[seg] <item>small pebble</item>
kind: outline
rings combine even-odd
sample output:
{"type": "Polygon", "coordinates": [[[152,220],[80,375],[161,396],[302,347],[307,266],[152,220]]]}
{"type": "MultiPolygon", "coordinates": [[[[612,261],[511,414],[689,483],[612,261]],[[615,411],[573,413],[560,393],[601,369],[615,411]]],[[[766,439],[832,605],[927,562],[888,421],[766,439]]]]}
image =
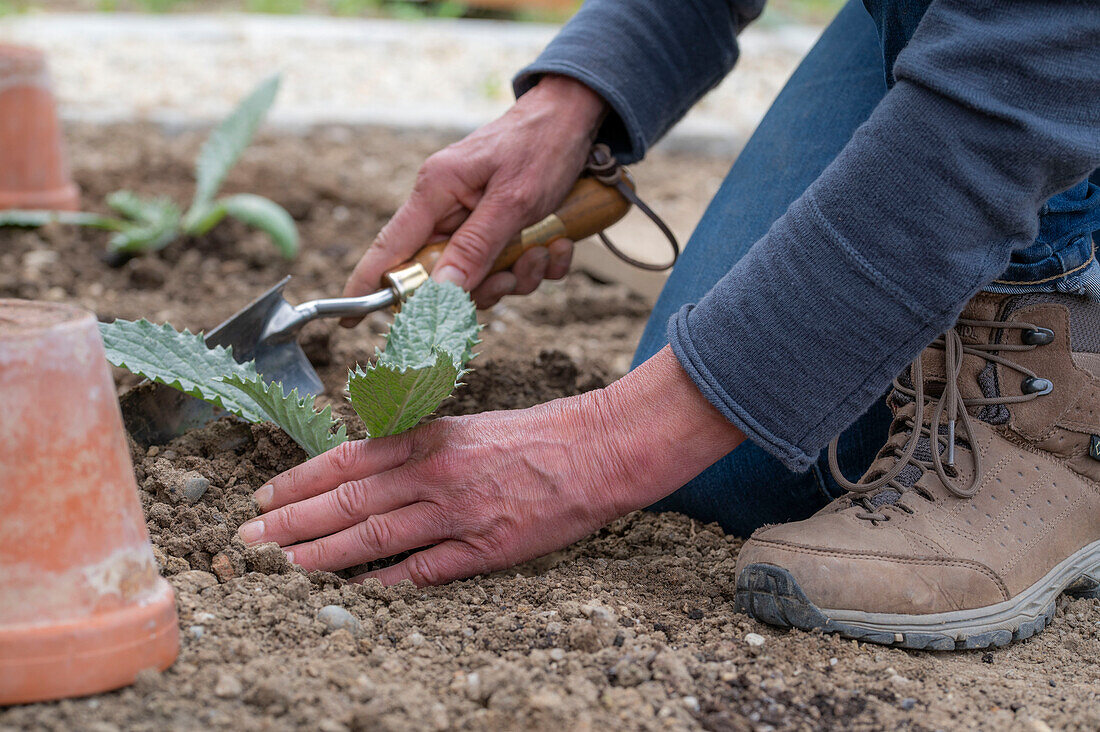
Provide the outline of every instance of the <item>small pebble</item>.
{"type": "Polygon", "coordinates": [[[243,690],[242,683],[234,676],[222,673],[219,677],[214,690],[214,694],[220,698],[232,698],[240,696],[243,690]]]}
{"type": "Polygon", "coordinates": [[[549,657],[554,661],[560,661],[564,659],[566,655],[565,651],[561,648],[554,648],[549,651],[549,657]]]}
{"type": "Polygon", "coordinates": [[[766,640],[763,636],[756,633],[749,633],[744,636],[744,641],[752,648],[762,648],[765,644],[766,640]]]}
{"type": "Polygon", "coordinates": [[[230,559],[223,553],[218,552],[211,560],[211,569],[220,582],[224,583],[236,577],[236,572],[230,559]]]}
{"type": "Polygon", "coordinates": [[[900,705],[901,709],[908,711],[914,708],[916,704],[916,699],[907,697],[900,700],[900,705]]]}
{"type": "Polygon", "coordinates": [[[204,634],[205,630],[204,626],[200,625],[192,625],[188,627],[188,632],[196,641],[202,638],[204,634]]]}
{"type": "Polygon", "coordinates": [[[698,712],[700,709],[700,704],[697,698],[693,696],[685,696],[682,700],[683,704],[689,709],[694,712],[698,712]]]}
{"type": "Polygon", "coordinates": [[[360,633],[360,624],[358,619],[343,607],[336,605],[328,605],[321,608],[315,618],[324,625],[326,634],[342,629],[347,629],[354,637],[360,633]]]}
{"type": "Polygon", "coordinates": [[[204,495],[210,486],[210,481],[206,478],[200,475],[195,475],[187,478],[184,482],[182,488],[182,492],[185,500],[192,504],[197,503],[204,495]]]}

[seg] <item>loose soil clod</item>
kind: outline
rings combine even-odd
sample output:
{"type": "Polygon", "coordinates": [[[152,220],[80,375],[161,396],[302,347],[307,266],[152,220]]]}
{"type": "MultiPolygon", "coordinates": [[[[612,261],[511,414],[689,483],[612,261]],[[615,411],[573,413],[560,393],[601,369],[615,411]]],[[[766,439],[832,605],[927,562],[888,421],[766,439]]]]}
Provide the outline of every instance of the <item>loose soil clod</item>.
{"type": "MultiPolygon", "coordinates": [[[[800,632],[778,632],[733,611],[734,565],[740,541],[679,515],[632,514],[567,549],[507,572],[429,589],[348,584],[336,574],[300,571],[273,543],[247,549],[234,537],[237,526],[257,513],[250,494],[270,477],[304,459],[298,447],[276,429],[223,419],[162,446],[130,449],[158,561],[176,590],[183,647],[179,661],[164,674],[144,673],[133,687],[95,697],[0,710],[0,732],[21,729],[421,730],[426,729],[915,729],[1096,729],[1100,724],[1095,698],[1100,678],[1100,601],[1061,601],[1051,628],[1036,638],[990,653],[909,653],[800,632]],[[341,608],[355,621],[341,628],[323,618],[341,608]]],[[[270,261],[264,243],[242,228],[112,270],[97,259],[103,241],[92,232],[0,232],[0,295],[77,300],[96,308],[101,317],[172,319],[177,327],[210,327],[290,270],[296,299],[334,294],[359,249],[392,210],[422,157],[439,141],[394,139],[380,134],[322,134],[308,138],[264,138],[229,181],[291,204],[302,228],[305,251],[292,266],[270,261]]],[[[468,383],[442,410],[448,414],[524,406],[601,386],[623,370],[644,322],[644,307],[621,291],[575,277],[522,300],[509,301],[489,315],[483,350],[468,383]]],[[[169,141],[140,128],[79,129],[72,136],[76,175],[90,196],[145,181],[172,194],[187,178],[197,136],[169,141]]],[[[350,331],[322,325],[311,331],[310,346],[342,418],[353,418],[338,393],[348,364],[373,352],[387,323],[381,317],[350,331]]],[[[651,162],[669,180],[697,164],[651,162]]]]}

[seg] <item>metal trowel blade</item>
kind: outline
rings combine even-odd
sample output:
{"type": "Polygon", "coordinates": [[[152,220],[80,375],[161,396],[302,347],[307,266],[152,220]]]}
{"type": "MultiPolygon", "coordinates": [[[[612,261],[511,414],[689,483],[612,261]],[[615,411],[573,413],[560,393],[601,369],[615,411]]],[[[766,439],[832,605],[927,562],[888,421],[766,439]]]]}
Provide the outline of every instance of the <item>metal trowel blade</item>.
{"type": "MultiPolygon", "coordinates": [[[[267,383],[280,382],[286,394],[297,388],[299,396],[321,394],[324,386],[295,338],[272,343],[260,343],[265,324],[271,319],[294,309],[283,297],[283,291],[291,277],[287,276],[247,306],[205,335],[206,346],[231,347],[234,359],[241,363],[255,359],[257,370],[267,383]]],[[[146,381],[120,398],[124,422],[136,442],[145,447],[165,443],[189,430],[203,425],[223,415],[224,411],[208,403],[161,384],[146,381]]]]}

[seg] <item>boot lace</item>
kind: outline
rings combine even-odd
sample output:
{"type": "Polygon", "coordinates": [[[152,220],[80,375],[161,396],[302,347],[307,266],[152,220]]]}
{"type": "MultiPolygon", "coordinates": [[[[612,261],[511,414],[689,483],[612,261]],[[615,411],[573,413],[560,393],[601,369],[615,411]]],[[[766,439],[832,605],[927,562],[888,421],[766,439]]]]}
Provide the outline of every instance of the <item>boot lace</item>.
{"type": "Polygon", "coordinates": [[[913,482],[907,485],[898,478],[908,465],[916,466],[922,473],[932,470],[951,493],[960,498],[969,498],[975,494],[981,482],[983,469],[981,451],[974,446],[973,423],[967,408],[1028,402],[1050,392],[1054,386],[1030,370],[1004,357],[999,353],[1029,351],[1053,341],[1053,332],[1030,323],[960,319],[955,326],[939,337],[928,347],[944,351],[945,379],[944,388],[938,396],[925,393],[921,356],[914,360],[910,369],[912,387],[899,377],[892,382],[895,392],[913,399],[914,409],[911,416],[902,416],[900,409],[896,418],[908,435],[903,445],[895,445],[892,449],[895,464],[874,480],[849,482],[841,472],[837,457],[838,437],[829,444],[828,457],[830,471],[837,483],[854,495],[851,500],[865,510],[857,517],[875,522],[889,520],[884,510],[891,507],[909,513],[913,511],[896,499],[891,503],[875,505],[875,496],[888,490],[896,491],[899,499],[907,490],[913,489],[929,501],[935,498],[913,482]],[[967,355],[982,358],[987,362],[1002,365],[1025,376],[1022,395],[1014,396],[960,397],[958,380],[967,355]],[[1023,343],[1016,345],[994,343],[982,344],[965,344],[958,331],[959,326],[999,330],[1016,329],[1024,331],[1023,343]],[[971,448],[973,471],[970,481],[956,483],[958,472],[955,467],[957,437],[961,437],[971,448]],[[920,459],[917,453],[923,437],[930,446],[930,460],[920,459]],[[925,412],[930,406],[931,412],[926,424],[925,412]],[[946,418],[946,429],[941,429],[946,418]]]}

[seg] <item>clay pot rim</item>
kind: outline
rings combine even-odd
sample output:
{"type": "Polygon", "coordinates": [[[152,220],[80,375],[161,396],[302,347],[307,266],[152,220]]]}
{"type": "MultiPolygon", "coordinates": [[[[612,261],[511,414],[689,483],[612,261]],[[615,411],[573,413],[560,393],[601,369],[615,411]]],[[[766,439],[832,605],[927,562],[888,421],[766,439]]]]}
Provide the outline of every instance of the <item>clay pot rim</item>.
{"type": "Polygon", "coordinates": [[[88,320],[95,320],[94,314],[87,310],[78,306],[65,303],[50,303],[12,298],[0,298],[0,343],[10,343],[37,337],[44,331],[52,331],[83,328],[88,320]],[[28,325],[22,325],[4,314],[7,308],[36,311],[42,315],[41,322],[28,325]]]}
{"type": "Polygon", "coordinates": [[[0,56],[17,59],[23,61],[45,61],[45,52],[41,49],[36,47],[10,43],[0,42],[0,56]]]}

